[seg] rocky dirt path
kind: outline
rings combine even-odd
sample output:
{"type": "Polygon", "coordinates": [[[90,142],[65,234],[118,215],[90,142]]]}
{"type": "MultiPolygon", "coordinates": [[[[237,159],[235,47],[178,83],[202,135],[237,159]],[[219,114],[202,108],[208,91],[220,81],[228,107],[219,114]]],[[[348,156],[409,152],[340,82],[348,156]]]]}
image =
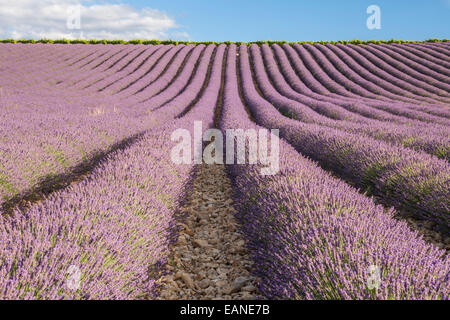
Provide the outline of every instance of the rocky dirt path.
{"type": "Polygon", "coordinates": [[[172,248],[173,256],[168,265],[169,274],[160,279],[161,284],[159,299],[187,299],[191,300],[212,299],[257,299],[259,296],[255,285],[256,279],[250,275],[251,260],[245,247],[245,242],[237,230],[232,204],[231,183],[225,172],[223,165],[201,165],[198,169],[198,173],[193,185],[193,191],[188,197],[187,204],[182,208],[181,215],[187,215],[180,225],[181,229],[178,241],[172,248]]]}

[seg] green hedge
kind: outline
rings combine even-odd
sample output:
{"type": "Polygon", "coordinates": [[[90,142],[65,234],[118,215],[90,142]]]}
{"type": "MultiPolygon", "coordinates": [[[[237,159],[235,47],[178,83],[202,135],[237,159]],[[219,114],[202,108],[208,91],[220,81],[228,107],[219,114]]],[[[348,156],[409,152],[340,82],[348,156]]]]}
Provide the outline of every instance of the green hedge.
{"type": "Polygon", "coordinates": [[[229,45],[233,43],[237,45],[246,44],[248,45],[255,44],[259,45],[264,44],[272,45],[277,44],[281,45],[286,43],[291,44],[306,44],[304,43],[313,44],[317,43],[324,44],[338,44],[336,43],[345,44],[379,44],[384,43],[388,44],[393,43],[399,43],[397,44],[408,43],[435,42],[446,42],[450,41],[449,39],[430,39],[422,41],[400,40],[371,40],[367,41],[357,40],[325,41],[302,41],[298,42],[276,41],[270,41],[272,40],[265,41],[239,42],[223,41],[225,42],[203,41],[198,42],[186,41],[164,40],[139,40],[139,39],[127,41],[121,40],[94,40],[96,39],[87,40],[75,39],[77,40],[59,39],[54,40],[48,39],[42,39],[38,40],[28,39],[21,39],[17,40],[11,39],[0,40],[0,43],[38,43],[71,44],[135,44],[152,45],[165,44],[163,45],[171,44],[175,45],[182,44],[191,44],[198,45],[202,44],[206,45],[213,44],[224,44],[229,45]]]}

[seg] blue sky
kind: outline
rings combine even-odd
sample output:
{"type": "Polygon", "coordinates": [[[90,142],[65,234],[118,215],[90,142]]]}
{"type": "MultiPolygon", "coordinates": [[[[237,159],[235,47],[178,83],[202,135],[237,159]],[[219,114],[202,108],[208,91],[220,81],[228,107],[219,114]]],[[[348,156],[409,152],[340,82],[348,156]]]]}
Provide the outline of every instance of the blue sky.
{"type": "Polygon", "coordinates": [[[376,39],[386,39],[395,38],[409,40],[421,40],[431,38],[450,38],[450,0],[373,0],[369,1],[361,0],[315,0],[311,1],[293,0],[188,0],[130,0],[125,1],[137,7],[143,7],[147,6],[164,11],[176,21],[190,36],[192,40],[241,41],[261,40],[265,39],[293,41],[303,40],[376,39]],[[368,30],[366,26],[367,17],[366,8],[374,3],[381,8],[381,30],[368,30]]]}
{"type": "Polygon", "coordinates": [[[169,39],[203,41],[209,40],[224,41],[287,40],[285,41],[320,40],[386,39],[421,40],[432,38],[450,38],[450,0],[288,0],[114,0],[0,0],[0,38],[64,38],[128,39],[169,39]],[[366,21],[369,16],[366,12],[368,5],[378,5],[381,10],[381,30],[369,30],[366,26],[366,21]],[[81,20],[79,29],[69,28],[67,23],[70,9],[75,5],[79,5],[81,20]]]}

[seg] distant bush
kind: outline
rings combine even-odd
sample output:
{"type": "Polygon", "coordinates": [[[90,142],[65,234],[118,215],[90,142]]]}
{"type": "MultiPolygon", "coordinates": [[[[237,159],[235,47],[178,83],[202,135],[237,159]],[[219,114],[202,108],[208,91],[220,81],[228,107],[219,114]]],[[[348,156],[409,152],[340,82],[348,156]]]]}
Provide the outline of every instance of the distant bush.
{"type": "Polygon", "coordinates": [[[73,44],[89,44],[89,41],[87,40],[77,39],[75,40],[71,40],[70,43],[73,44]]]}
{"type": "Polygon", "coordinates": [[[36,43],[53,43],[53,40],[49,39],[41,39],[36,41],[38,42],[36,43]]]}
{"type": "Polygon", "coordinates": [[[164,41],[160,41],[160,44],[166,45],[167,44],[171,44],[178,45],[179,42],[178,41],[170,40],[162,40],[164,41]]]}
{"type": "Polygon", "coordinates": [[[128,44],[128,42],[123,40],[107,40],[106,43],[109,44],[114,44],[112,45],[119,44],[128,44]]]}
{"type": "Polygon", "coordinates": [[[58,44],[70,44],[71,42],[71,40],[65,39],[56,39],[58,40],[54,40],[53,43],[58,44]]]}
{"type": "Polygon", "coordinates": [[[89,44],[108,44],[108,41],[106,40],[101,40],[91,39],[90,41],[89,39],[89,44]]]}
{"type": "Polygon", "coordinates": [[[36,43],[36,40],[32,39],[20,39],[15,42],[19,43],[36,43]]]}

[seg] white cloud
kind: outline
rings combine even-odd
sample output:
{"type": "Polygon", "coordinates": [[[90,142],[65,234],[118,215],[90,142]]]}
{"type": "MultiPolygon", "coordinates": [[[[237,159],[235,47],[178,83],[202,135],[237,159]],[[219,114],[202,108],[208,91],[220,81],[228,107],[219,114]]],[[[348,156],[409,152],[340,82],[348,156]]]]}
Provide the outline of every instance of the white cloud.
{"type": "MultiPolygon", "coordinates": [[[[73,39],[82,37],[86,39],[120,39],[124,40],[137,39],[186,39],[190,36],[176,24],[175,20],[159,10],[149,8],[137,9],[129,5],[106,3],[96,4],[88,1],[66,0],[0,0],[0,38],[30,38],[37,39],[44,38],[57,39],[62,38],[73,39]],[[69,29],[67,21],[72,11],[79,5],[80,11],[80,29],[69,29]]],[[[71,19],[69,25],[75,26],[76,19],[71,19]]]]}

